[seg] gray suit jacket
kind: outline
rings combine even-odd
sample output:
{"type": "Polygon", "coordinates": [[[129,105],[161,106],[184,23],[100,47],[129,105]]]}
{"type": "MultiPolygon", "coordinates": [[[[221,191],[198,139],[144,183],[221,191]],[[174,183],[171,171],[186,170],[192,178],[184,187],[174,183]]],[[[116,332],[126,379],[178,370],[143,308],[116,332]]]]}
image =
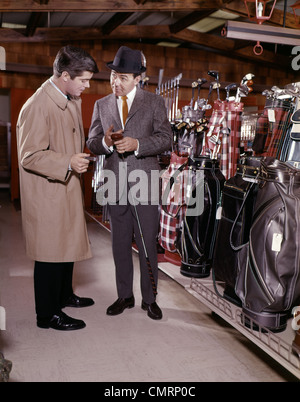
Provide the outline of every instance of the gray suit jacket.
{"type": "Polygon", "coordinates": [[[91,125],[87,145],[91,152],[97,155],[105,154],[105,169],[114,173],[116,180],[116,190],[117,198],[121,197],[122,193],[127,186],[124,178],[129,177],[129,186],[131,187],[135,184],[133,178],[136,177],[136,184],[142,179],[145,189],[139,192],[137,197],[141,202],[154,201],[158,202],[158,197],[157,188],[151,185],[151,174],[154,178],[153,172],[159,172],[159,165],[157,155],[172,148],[172,133],[171,126],[168,120],[165,106],[163,98],[157,95],[138,88],[124,128],[124,135],[138,139],[139,143],[139,151],[137,156],[134,152],[124,153],[124,158],[115,150],[110,154],[103,146],[102,140],[105,133],[112,124],[115,131],[122,129],[116,98],[113,93],[95,102],[91,125]],[[144,183],[147,179],[148,183],[144,183]]]}

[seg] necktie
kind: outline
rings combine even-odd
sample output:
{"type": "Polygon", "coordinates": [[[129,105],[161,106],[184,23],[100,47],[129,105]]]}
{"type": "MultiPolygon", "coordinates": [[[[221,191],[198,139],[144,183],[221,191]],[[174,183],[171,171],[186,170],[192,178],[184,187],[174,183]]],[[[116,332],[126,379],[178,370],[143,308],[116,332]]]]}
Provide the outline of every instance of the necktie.
{"type": "Polygon", "coordinates": [[[121,97],[122,99],[122,111],[123,123],[125,126],[125,123],[127,119],[128,113],[127,96],[123,96],[121,97]]]}

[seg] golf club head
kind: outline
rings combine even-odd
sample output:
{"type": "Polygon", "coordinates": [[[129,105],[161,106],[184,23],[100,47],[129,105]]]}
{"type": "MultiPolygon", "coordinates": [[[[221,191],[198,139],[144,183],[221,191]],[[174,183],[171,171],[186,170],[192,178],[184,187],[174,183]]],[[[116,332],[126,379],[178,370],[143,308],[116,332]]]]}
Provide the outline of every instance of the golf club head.
{"type": "Polygon", "coordinates": [[[225,87],[226,92],[227,91],[229,91],[236,88],[237,84],[236,86],[236,83],[233,83],[228,85],[225,87]]]}
{"type": "Polygon", "coordinates": [[[207,74],[213,77],[218,81],[219,79],[219,72],[215,70],[209,70],[207,74]]]}
{"type": "Polygon", "coordinates": [[[229,101],[230,93],[231,90],[236,88],[237,85],[234,83],[232,83],[230,84],[225,87],[226,95],[226,100],[229,101]]]}
{"type": "Polygon", "coordinates": [[[197,82],[198,84],[198,86],[202,86],[203,84],[207,82],[208,81],[204,78],[198,78],[197,82]]]}
{"type": "Polygon", "coordinates": [[[245,84],[241,85],[240,85],[238,89],[240,94],[240,96],[242,96],[243,97],[248,95],[250,91],[250,88],[245,84]]]}
{"type": "Polygon", "coordinates": [[[296,82],[298,83],[292,83],[285,85],[284,90],[285,88],[286,93],[287,93],[293,96],[299,96],[300,94],[300,82],[296,82]]]}
{"type": "Polygon", "coordinates": [[[250,73],[247,74],[243,77],[241,81],[241,85],[245,84],[246,82],[252,80],[255,76],[254,74],[250,73]]]}
{"type": "Polygon", "coordinates": [[[212,89],[216,89],[220,88],[221,84],[218,82],[214,82],[212,83],[213,85],[212,89]]]}
{"type": "Polygon", "coordinates": [[[274,97],[274,95],[273,91],[267,89],[263,91],[262,94],[262,95],[267,97],[269,99],[273,97],[274,97]]]}
{"type": "Polygon", "coordinates": [[[285,91],[283,91],[283,93],[281,95],[277,96],[277,99],[282,100],[289,100],[293,98],[295,96],[291,94],[290,94],[285,91]]]}
{"type": "Polygon", "coordinates": [[[280,88],[276,86],[272,86],[271,89],[275,94],[277,92],[280,91],[282,90],[280,88]]]}

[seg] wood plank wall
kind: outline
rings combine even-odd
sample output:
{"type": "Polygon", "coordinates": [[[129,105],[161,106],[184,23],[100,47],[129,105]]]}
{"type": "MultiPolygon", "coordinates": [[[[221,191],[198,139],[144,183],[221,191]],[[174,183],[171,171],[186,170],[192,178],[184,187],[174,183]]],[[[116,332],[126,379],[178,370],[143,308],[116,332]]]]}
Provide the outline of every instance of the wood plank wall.
{"type": "MultiPolygon", "coordinates": [[[[283,70],[274,66],[266,66],[260,63],[250,62],[221,55],[203,50],[197,50],[181,48],[170,48],[141,43],[135,43],[115,41],[70,41],[66,43],[10,43],[5,47],[6,53],[6,63],[45,67],[51,67],[58,50],[67,43],[84,48],[95,58],[100,71],[108,73],[106,62],[112,61],[118,48],[122,45],[126,45],[132,48],[142,50],[146,58],[147,66],[147,75],[150,79],[147,90],[154,92],[157,85],[157,81],[160,69],[164,69],[164,79],[175,77],[179,74],[183,73],[183,80],[191,81],[200,78],[206,78],[209,82],[211,78],[207,75],[207,70],[217,70],[220,74],[220,79],[223,84],[232,82],[239,83],[244,75],[250,72],[255,74],[254,84],[260,89],[243,99],[245,105],[256,106],[260,110],[264,107],[265,97],[261,95],[261,89],[275,85],[281,87],[291,82],[299,81],[299,76],[292,68],[283,70]]],[[[15,125],[21,106],[30,95],[47,79],[50,75],[4,71],[0,71],[0,83],[3,88],[11,89],[12,154],[11,159],[11,196],[13,200],[19,198],[18,173],[15,136],[15,125]]],[[[91,87],[85,91],[83,98],[83,117],[86,133],[89,125],[94,101],[99,97],[106,95],[111,91],[108,79],[99,79],[91,81],[91,87]]],[[[191,86],[180,84],[179,99],[181,106],[189,103],[191,96],[191,86]]],[[[208,89],[204,89],[201,93],[201,97],[206,97],[208,89]]],[[[225,93],[221,91],[223,98],[225,93]]],[[[215,99],[213,94],[211,101],[215,99]]]]}

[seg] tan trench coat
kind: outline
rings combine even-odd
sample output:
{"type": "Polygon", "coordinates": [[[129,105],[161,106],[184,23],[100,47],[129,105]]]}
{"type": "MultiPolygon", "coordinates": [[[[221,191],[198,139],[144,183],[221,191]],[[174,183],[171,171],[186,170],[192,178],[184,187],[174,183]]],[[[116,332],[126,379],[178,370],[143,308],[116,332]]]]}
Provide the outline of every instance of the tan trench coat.
{"type": "Polygon", "coordinates": [[[71,262],[91,258],[91,253],[83,206],[83,196],[80,181],[80,177],[77,173],[68,171],[71,155],[82,152],[84,147],[84,134],[81,113],[81,99],[69,101],[53,87],[48,79],[25,104],[21,110],[17,124],[17,140],[19,164],[22,217],[23,230],[25,238],[27,255],[34,260],[48,262],[71,262]]]}

